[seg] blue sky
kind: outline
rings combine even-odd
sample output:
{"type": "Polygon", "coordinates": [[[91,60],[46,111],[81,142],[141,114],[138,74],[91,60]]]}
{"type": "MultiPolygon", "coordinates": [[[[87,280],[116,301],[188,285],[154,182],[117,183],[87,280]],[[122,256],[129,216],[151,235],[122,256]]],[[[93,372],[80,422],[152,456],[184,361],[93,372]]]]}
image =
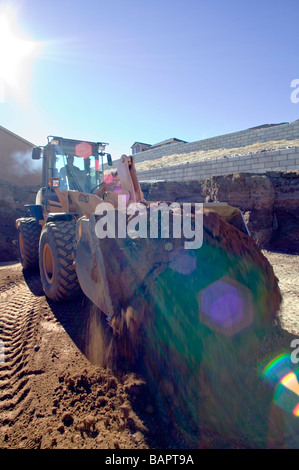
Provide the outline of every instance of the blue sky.
{"type": "MultiPolygon", "coordinates": [[[[295,0],[276,1],[260,0],[243,1],[163,0],[99,0],[95,1],[87,0],[13,0],[0,3],[0,14],[8,8],[14,12],[13,23],[17,35],[32,41],[40,46],[37,56],[23,61],[17,77],[18,94],[7,82],[4,98],[0,104],[0,124],[37,145],[45,144],[48,134],[87,140],[109,142],[109,151],[115,159],[123,153],[130,154],[130,147],[136,141],[153,144],[172,137],[192,141],[240,130],[266,123],[293,121],[299,118],[299,105],[291,102],[291,81],[299,77],[298,42],[299,1],[295,0]]],[[[7,47],[4,37],[0,47],[7,47]]]]}

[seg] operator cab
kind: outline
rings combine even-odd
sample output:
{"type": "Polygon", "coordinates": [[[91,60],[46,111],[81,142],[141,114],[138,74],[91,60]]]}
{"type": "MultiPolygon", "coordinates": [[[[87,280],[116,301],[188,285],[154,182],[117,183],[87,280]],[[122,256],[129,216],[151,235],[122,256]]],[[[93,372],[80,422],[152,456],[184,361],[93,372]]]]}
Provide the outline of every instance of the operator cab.
{"type": "Polygon", "coordinates": [[[54,189],[48,185],[50,178],[59,178],[59,186],[60,190],[73,190],[85,193],[93,193],[101,184],[103,180],[104,158],[106,156],[108,165],[112,165],[111,155],[105,152],[106,143],[100,142],[91,142],[68,139],[53,136],[49,136],[47,145],[42,148],[38,147],[33,148],[32,154],[32,158],[37,160],[43,157],[42,181],[42,187],[38,194],[36,204],[40,204],[51,205],[50,201],[54,201],[59,202],[54,189]]]}
{"type": "Polygon", "coordinates": [[[102,182],[103,166],[103,156],[107,155],[108,164],[111,163],[111,156],[105,153],[105,149],[106,143],[95,143],[78,141],[67,139],[52,137],[49,143],[51,152],[49,171],[49,177],[60,177],[60,190],[74,190],[86,193],[90,193],[102,182]]]}
{"type": "Polygon", "coordinates": [[[94,187],[98,185],[101,177],[99,170],[99,161],[92,156],[82,158],[71,155],[64,156],[66,155],[57,154],[56,158],[55,175],[60,178],[60,190],[76,190],[81,192],[90,193],[94,187]]]}
{"type": "MultiPolygon", "coordinates": [[[[43,180],[42,185],[47,189],[49,178],[60,178],[60,190],[73,190],[90,193],[102,183],[103,169],[104,163],[103,159],[106,154],[108,165],[112,165],[111,155],[105,152],[106,143],[98,142],[97,143],[91,142],[66,139],[60,137],[48,136],[48,143],[43,149],[43,180]]],[[[32,152],[32,159],[41,159],[42,149],[39,147],[35,147],[32,152]]]]}

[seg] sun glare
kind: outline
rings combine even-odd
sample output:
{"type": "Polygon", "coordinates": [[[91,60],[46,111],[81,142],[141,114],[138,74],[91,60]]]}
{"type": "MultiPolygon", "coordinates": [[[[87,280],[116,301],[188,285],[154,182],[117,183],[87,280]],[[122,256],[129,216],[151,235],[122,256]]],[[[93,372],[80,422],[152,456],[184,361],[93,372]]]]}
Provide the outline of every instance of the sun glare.
{"type": "Polygon", "coordinates": [[[13,16],[6,12],[0,12],[0,79],[2,82],[2,86],[8,87],[14,92],[19,92],[24,91],[24,86],[30,67],[31,61],[38,55],[40,48],[40,44],[24,36],[15,24],[13,16]]]}

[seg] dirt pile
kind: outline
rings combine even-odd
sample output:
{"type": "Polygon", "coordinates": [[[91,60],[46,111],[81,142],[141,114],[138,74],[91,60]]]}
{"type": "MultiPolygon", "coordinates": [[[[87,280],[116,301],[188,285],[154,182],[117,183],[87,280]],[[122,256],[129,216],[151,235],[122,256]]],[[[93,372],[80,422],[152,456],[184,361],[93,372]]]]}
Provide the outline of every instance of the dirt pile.
{"type": "Polygon", "coordinates": [[[299,192],[299,171],[292,172],[268,172],[261,174],[242,173],[223,176],[217,176],[198,181],[182,182],[171,182],[141,183],[142,189],[147,200],[163,200],[183,202],[189,201],[194,202],[226,202],[242,210],[250,232],[254,239],[260,247],[271,250],[276,249],[284,252],[299,253],[299,210],[298,206],[299,192]]]}
{"type": "Polygon", "coordinates": [[[4,344],[4,362],[0,362],[0,448],[143,448],[149,446],[145,442],[146,427],[136,412],[140,395],[146,394],[144,381],[133,373],[116,376],[111,371],[89,361],[81,351],[88,342],[82,318],[86,318],[85,307],[81,302],[73,302],[55,309],[51,308],[43,295],[38,273],[33,273],[24,281],[20,265],[13,265],[6,268],[0,268],[1,321],[0,336],[4,344]]]}

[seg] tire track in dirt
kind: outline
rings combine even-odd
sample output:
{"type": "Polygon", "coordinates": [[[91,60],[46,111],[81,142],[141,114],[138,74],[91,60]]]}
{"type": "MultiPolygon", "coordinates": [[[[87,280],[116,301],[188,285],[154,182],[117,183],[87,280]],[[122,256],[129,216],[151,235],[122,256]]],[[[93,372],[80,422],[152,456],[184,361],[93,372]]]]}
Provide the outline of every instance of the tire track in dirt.
{"type": "Polygon", "coordinates": [[[143,381],[131,373],[123,377],[116,377],[111,370],[107,370],[88,360],[84,353],[85,346],[87,341],[85,325],[87,313],[82,299],[57,305],[50,302],[44,297],[38,272],[29,274],[22,273],[20,265],[15,267],[10,275],[9,267],[0,267],[0,340],[4,347],[4,361],[0,363],[0,448],[147,448],[146,437],[146,428],[135,410],[135,394],[143,390],[143,381]]]}
{"type": "Polygon", "coordinates": [[[1,320],[0,329],[0,340],[2,340],[4,347],[4,362],[0,364],[0,424],[4,425],[8,425],[21,415],[30,402],[31,398],[30,391],[31,391],[30,380],[32,376],[43,373],[43,370],[33,370],[30,366],[30,352],[37,320],[41,306],[41,299],[34,297],[24,282],[20,282],[19,284],[15,284],[10,288],[1,293],[0,304],[0,316],[1,320]]]}

